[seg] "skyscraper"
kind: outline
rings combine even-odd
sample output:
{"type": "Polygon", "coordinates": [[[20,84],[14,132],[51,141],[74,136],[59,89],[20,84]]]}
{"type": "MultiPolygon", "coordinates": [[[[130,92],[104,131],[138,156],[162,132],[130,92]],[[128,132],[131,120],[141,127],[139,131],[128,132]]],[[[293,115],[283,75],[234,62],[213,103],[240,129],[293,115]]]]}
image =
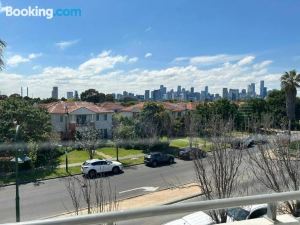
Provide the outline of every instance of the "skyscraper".
{"type": "Polygon", "coordinates": [[[178,86],[177,89],[177,94],[179,95],[181,92],[181,86],[178,86]]]}
{"type": "Polygon", "coordinates": [[[145,99],[146,101],[150,99],[150,90],[145,90],[145,99]]]}
{"type": "Polygon", "coordinates": [[[248,85],[248,90],[247,91],[248,97],[256,97],[255,87],[255,83],[250,83],[252,84],[248,85]]]}
{"type": "Polygon", "coordinates": [[[53,87],[52,93],[51,97],[54,99],[58,99],[58,87],[54,86],[56,87],[53,87]]]}
{"type": "Polygon", "coordinates": [[[260,97],[263,98],[264,98],[264,92],[263,94],[264,90],[264,80],[261,80],[260,83],[260,97]]]}
{"type": "Polygon", "coordinates": [[[73,99],[74,97],[73,92],[67,92],[67,99],[73,99]]]}
{"type": "Polygon", "coordinates": [[[76,89],[74,93],[74,97],[76,100],[80,100],[79,99],[78,91],[76,89]]]}
{"type": "Polygon", "coordinates": [[[228,89],[227,88],[223,88],[223,92],[222,96],[224,99],[228,99],[228,89]]]}
{"type": "Polygon", "coordinates": [[[194,87],[191,87],[191,90],[190,90],[193,95],[194,92],[194,87]]]}

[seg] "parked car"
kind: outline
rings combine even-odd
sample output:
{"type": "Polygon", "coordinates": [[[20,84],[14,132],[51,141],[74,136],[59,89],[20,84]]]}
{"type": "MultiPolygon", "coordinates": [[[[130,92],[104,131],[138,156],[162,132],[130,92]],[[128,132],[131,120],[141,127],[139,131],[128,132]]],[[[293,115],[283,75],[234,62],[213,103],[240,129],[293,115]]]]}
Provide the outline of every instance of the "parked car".
{"type": "Polygon", "coordinates": [[[81,172],[85,175],[91,178],[94,178],[98,175],[96,174],[111,172],[115,174],[117,174],[123,171],[123,167],[122,163],[116,161],[112,161],[96,159],[91,159],[93,160],[88,160],[83,163],[81,167],[81,172]]]}
{"type": "MultiPolygon", "coordinates": [[[[260,204],[258,205],[254,205],[241,207],[233,208],[227,210],[227,222],[246,220],[258,218],[265,216],[267,213],[267,204],[260,204]]],[[[200,212],[193,213],[176,220],[167,223],[163,225],[210,225],[215,224],[214,220],[208,215],[202,211],[198,211],[200,212]]]]}
{"type": "Polygon", "coordinates": [[[172,155],[159,152],[152,152],[150,153],[145,155],[144,157],[144,161],[145,165],[147,165],[155,167],[160,164],[173,164],[175,162],[174,157],[172,155]]]}
{"type": "Polygon", "coordinates": [[[191,160],[197,158],[205,158],[207,155],[208,154],[204,151],[198,148],[194,148],[186,147],[179,151],[178,157],[181,159],[191,160]]]}
{"type": "Polygon", "coordinates": [[[257,205],[254,205],[241,207],[233,208],[227,210],[227,222],[239,221],[244,220],[253,219],[262,217],[267,214],[267,204],[261,204],[257,205]]]}
{"type": "Polygon", "coordinates": [[[196,212],[183,217],[180,219],[176,219],[178,220],[171,221],[163,225],[210,225],[215,224],[215,223],[211,217],[205,213],[201,211],[197,212],[196,212]]]}
{"type": "Polygon", "coordinates": [[[247,137],[249,138],[237,138],[233,140],[232,139],[231,146],[232,148],[237,149],[241,149],[253,147],[254,143],[255,143],[253,138],[251,137],[247,137]]]}

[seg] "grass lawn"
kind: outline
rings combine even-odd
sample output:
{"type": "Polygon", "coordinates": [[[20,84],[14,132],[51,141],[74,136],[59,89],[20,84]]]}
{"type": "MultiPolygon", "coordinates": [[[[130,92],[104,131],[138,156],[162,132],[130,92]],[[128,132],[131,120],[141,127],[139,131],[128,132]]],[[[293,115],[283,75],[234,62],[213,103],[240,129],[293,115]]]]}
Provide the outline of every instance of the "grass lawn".
{"type": "MultiPolygon", "coordinates": [[[[69,175],[78,174],[82,171],[80,171],[80,166],[76,166],[78,167],[70,167],[69,169],[69,173],[65,172],[65,168],[44,169],[39,169],[27,171],[20,171],[19,174],[19,179],[20,183],[34,182],[35,181],[41,179],[45,179],[61,177],[69,175]]],[[[15,181],[15,176],[16,175],[12,174],[5,177],[1,176],[0,179],[0,184],[5,184],[14,183],[15,181]]]]}
{"type": "MultiPolygon", "coordinates": [[[[125,157],[125,156],[141,154],[143,153],[143,150],[129,149],[119,148],[119,157],[125,157]]],[[[96,150],[99,152],[101,152],[112,157],[112,158],[116,158],[116,151],[115,147],[103,147],[105,148],[100,148],[96,150]]]]}
{"type": "MultiPolygon", "coordinates": [[[[69,164],[74,163],[81,163],[89,159],[89,155],[87,151],[83,150],[74,150],[68,153],[68,162],[69,164]]],[[[61,164],[65,164],[65,155],[63,155],[59,157],[59,163],[61,164]]]]}
{"type": "MultiPolygon", "coordinates": [[[[186,138],[180,138],[172,139],[170,142],[170,146],[173,147],[181,148],[188,147],[189,145],[189,140],[186,136],[186,138]]],[[[203,138],[198,138],[194,140],[194,142],[198,142],[200,144],[200,148],[206,151],[208,151],[210,150],[211,142],[206,141],[207,142],[205,143],[205,141],[203,138]],[[204,143],[205,145],[206,143],[206,145],[204,148],[204,143]]]]}

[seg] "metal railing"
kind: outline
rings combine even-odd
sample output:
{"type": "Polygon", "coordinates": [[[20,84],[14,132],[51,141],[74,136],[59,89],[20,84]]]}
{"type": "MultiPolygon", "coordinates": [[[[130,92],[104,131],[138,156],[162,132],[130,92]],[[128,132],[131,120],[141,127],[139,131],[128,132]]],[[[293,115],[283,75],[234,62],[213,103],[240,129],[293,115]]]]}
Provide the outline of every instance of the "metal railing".
{"type": "Polygon", "coordinates": [[[276,218],[276,207],[278,202],[293,200],[300,200],[300,191],[290,191],[292,192],[287,192],[267,194],[232,198],[211,200],[207,201],[202,201],[172,205],[167,205],[135,209],[101,213],[60,218],[43,220],[39,220],[17,223],[11,223],[8,225],[63,225],[87,225],[111,223],[119,221],[124,221],[148,217],[160,216],[174,214],[208,210],[230,208],[241,206],[257,204],[268,203],[268,217],[274,221],[276,218]]]}

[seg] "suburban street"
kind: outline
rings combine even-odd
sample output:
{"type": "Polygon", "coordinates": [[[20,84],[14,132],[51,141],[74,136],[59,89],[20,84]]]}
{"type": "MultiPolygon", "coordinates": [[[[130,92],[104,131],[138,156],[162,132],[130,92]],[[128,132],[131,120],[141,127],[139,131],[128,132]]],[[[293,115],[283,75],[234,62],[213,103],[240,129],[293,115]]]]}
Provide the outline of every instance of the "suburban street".
{"type": "MultiPolygon", "coordinates": [[[[117,193],[122,192],[118,195],[119,199],[125,198],[138,195],[145,193],[140,187],[159,187],[160,189],[176,185],[194,181],[195,177],[193,167],[193,162],[189,161],[176,160],[176,164],[153,168],[142,165],[125,168],[124,173],[110,177],[112,187],[116,186],[117,193]]],[[[70,198],[65,187],[65,183],[63,179],[54,179],[50,180],[44,181],[37,186],[31,183],[20,186],[21,210],[21,221],[50,217],[64,212],[73,210],[70,198]]],[[[11,222],[15,222],[15,186],[8,186],[0,189],[0,223],[11,222]]]]}
{"type": "MultiPolygon", "coordinates": [[[[109,175],[111,186],[116,188],[117,198],[122,199],[148,193],[147,191],[152,191],[171,187],[182,184],[194,182],[196,178],[192,161],[185,161],[176,159],[176,164],[161,166],[153,168],[142,165],[133,166],[125,168],[123,173],[116,175],[109,175]]],[[[20,186],[21,216],[21,221],[31,220],[43,218],[48,218],[66,212],[74,210],[69,195],[65,186],[65,181],[63,178],[41,181],[38,186],[33,183],[24,184],[20,186]]],[[[0,188],[0,223],[15,222],[15,185],[0,188]]],[[[240,178],[240,192],[236,195],[247,195],[267,192],[267,190],[254,180],[253,176],[245,176],[240,178]]],[[[248,159],[246,151],[243,155],[241,170],[249,172],[248,159]]],[[[154,219],[158,224],[180,217],[178,214],[173,216],[168,216],[154,219]]],[[[293,139],[299,141],[299,136],[294,134],[293,139]]],[[[254,154],[257,150],[256,147],[250,149],[254,154]]],[[[147,218],[142,222],[147,225],[147,218]]],[[[81,174],[75,177],[82,179],[81,174]]],[[[136,224],[140,224],[141,220],[137,220],[136,224]]],[[[153,219],[150,223],[153,224],[153,219]]],[[[124,224],[128,224],[126,221],[124,224]]]]}

